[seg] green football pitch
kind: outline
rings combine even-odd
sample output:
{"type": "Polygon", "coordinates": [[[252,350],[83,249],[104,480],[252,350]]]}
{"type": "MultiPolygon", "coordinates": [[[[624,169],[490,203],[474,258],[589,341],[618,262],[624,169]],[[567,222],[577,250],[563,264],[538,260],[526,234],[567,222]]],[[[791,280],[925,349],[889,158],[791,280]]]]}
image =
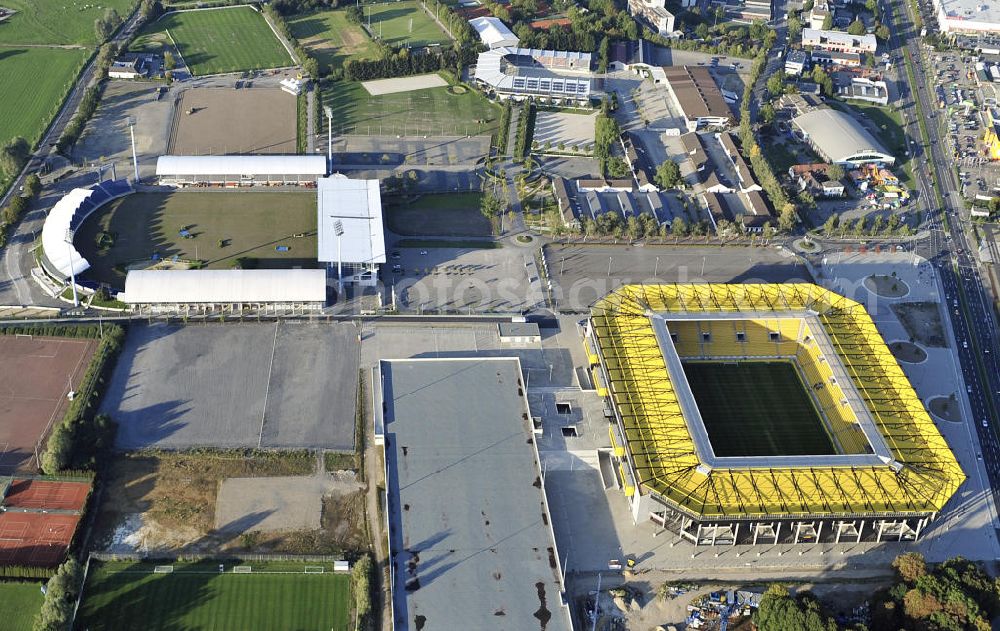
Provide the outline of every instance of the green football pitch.
{"type": "Polygon", "coordinates": [[[0,582],[0,620],[4,621],[0,626],[7,631],[32,631],[34,616],[39,612],[43,601],[43,596],[40,589],[42,583],[34,582],[0,582]]]}
{"type": "Polygon", "coordinates": [[[0,6],[15,11],[13,16],[0,22],[0,44],[35,44],[92,46],[96,45],[95,20],[103,16],[107,9],[115,9],[122,18],[126,18],[135,4],[135,0],[104,0],[97,2],[90,0],[2,0],[0,6]]]}
{"type": "Polygon", "coordinates": [[[364,6],[366,24],[370,24],[370,29],[373,36],[380,39],[393,46],[422,47],[432,45],[449,45],[452,41],[447,35],[419,5],[415,0],[404,0],[402,1],[379,4],[370,4],[364,6]]]}
{"type": "Polygon", "coordinates": [[[291,16],[286,20],[293,35],[326,69],[340,68],[347,59],[374,59],[378,53],[377,47],[361,26],[348,22],[346,10],[327,10],[291,16]]]}
{"type": "Polygon", "coordinates": [[[229,269],[241,258],[245,267],[275,268],[316,267],[316,194],[307,192],[218,191],[214,192],[185,191],[174,193],[136,193],[111,203],[87,219],[76,233],[74,245],[91,264],[86,278],[123,288],[127,265],[151,260],[154,256],[161,259],[200,260],[208,269],[229,269]],[[102,234],[111,236],[110,246],[101,243],[102,234]],[[188,230],[189,237],[181,237],[181,229],[188,230]]]}
{"type": "Polygon", "coordinates": [[[150,24],[140,34],[140,40],[149,41],[149,35],[165,32],[172,38],[189,70],[196,76],[293,66],[293,60],[276,37],[262,15],[248,6],[239,7],[173,12],[150,24]]]}
{"type": "MultiPolygon", "coordinates": [[[[332,107],[334,134],[427,136],[450,135],[474,135],[491,134],[498,128],[501,115],[500,108],[476,91],[460,86],[453,88],[444,87],[428,88],[406,92],[371,96],[360,82],[336,81],[323,91],[323,103],[332,107]]],[[[324,132],[326,120],[323,116],[324,132]]]]}
{"type": "Polygon", "coordinates": [[[352,628],[350,575],[334,574],[330,563],[247,563],[250,573],[236,573],[227,561],[220,573],[218,560],[194,563],[175,563],[171,573],[154,573],[154,563],[138,562],[92,562],[75,628],[93,631],[133,629],[154,630],[203,629],[217,631],[282,631],[292,629],[299,631],[347,631],[352,628]],[[324,566],[324,573],[305,573],[306,565],[314,568],[324,566]]]}
{"type": "Polygon", "coordinates": [[[730,362],[693,361],[684,363],[684,370],[708,433],[715,455],[720,457],[737,456],[823,455],[837,453],[816,408],[793,363],[785,361],[754,361],[730,362]]]}

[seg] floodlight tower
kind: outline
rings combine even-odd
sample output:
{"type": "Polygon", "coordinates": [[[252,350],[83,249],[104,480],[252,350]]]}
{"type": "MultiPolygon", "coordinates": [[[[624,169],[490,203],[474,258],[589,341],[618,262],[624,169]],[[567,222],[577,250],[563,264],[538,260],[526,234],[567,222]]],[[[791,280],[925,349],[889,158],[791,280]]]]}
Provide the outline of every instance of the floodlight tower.
{"type": "Polygon", "coordinates": [[[73,261],[73,244],[74,233],[71,229],[67,229],[64,240],[68,247],[71,282],[73,301],[74,307],[78,307],[79,303],[76,285],[75,282],[75,271],[73,261]]]}
{"type": "Polygon", "coordinates": [[[344,230],[342,221],[338,219],[333,224],[335,234],[337,238],[337,261],[338,283],[338,299],[343,289],[342,276],[342,266],[341,247],[342,237],[344,234],[344,230]]]}
{"type": "Polygon", "coordinates": [[[127,121],[130,131],[132,153],[134,172],[134,178],[135,184],[139,184],[139,174],[138,170],[136,149],[134,135],[134,129],[135,119],[132,117],[128,117],[127,121]]]}
{"type": "Polygon", "coordinates": [[[332,109],[329,105],[324,105],[323,108],[328,121],[328,171],[332,169],[332,109]]]}

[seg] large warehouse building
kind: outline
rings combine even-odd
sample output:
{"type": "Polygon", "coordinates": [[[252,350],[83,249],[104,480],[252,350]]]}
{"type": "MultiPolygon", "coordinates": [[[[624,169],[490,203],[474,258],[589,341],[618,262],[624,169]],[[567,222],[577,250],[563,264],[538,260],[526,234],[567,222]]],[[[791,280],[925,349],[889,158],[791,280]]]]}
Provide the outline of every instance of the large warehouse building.
{"type": "Polygon", "coordinates": [[[385,242],[379,180],[350,179],[340,174],[318,180],[318,252],[317,257],[320,262],[326,263],[331,272],[339,275],[343,282],[373,287],[377,281],[379,266],[386,262],[385,242]]]}
{"type": "Polygon", "coordinates": [[[179,186],[221,186],[228,187],[251,186],[311,185],[327,174],[326,156],[320,155],[226,155],[222,156],[162,156],[157,159],[156,174],[160,185],[179,186]]]}
{"type": "Polygon", "coordinates": [[[665,83],[672,98],[684,117],[686,130],[692,132],[705,127],[728,127],[734,120],[733,114],[721,91],[707,68],[698,66],[674,66],[653,69],[654,80],[659,83],[665,83]]]}
{"type": "Polygon", "coordinates": [[[932,0],[937,16],[939,27],[942,32],[987,33],[995,33],[1000,32],[1000,4],[987,0],[932,0]]]}
{"type": "Polygon", "coordinates": [[[679,284],[623,286],[596,303],[587,327],[586,345],[600,391],[607,394],[614,417],[610,429],[614,458],[635,522],[652,521],[697,545],[716,545],[916,540],[954,494],[966,476],[862,305],[812,284],[679,284]]]}
{"type": "Polygon", "coordinates": [[[825,107],[809,111],[798,116],[791,121],[794,130],[822,157],[828,162],[855,167],[869,162],[889,167],[895,163],[896,158],[885,149],[883,145],[856,120],[844,112],[825,107]]]}
{"type": "Polygon", "coordinates": [[[118,299],[126,303],[132,311],[147,313],[240,313],[244,311],[259,313],[282,313],[320,310],[324,307],[327,299],[326,272],[320,269],[254,270],[130,270],[126,276],[125,291],[118,294],[118,299]]]}

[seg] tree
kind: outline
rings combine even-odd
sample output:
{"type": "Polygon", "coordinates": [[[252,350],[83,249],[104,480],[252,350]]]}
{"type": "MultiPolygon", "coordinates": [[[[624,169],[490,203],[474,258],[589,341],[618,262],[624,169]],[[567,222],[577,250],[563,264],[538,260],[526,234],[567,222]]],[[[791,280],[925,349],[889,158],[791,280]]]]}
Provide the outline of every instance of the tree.
{"type": "Polygon", "coordinates": [[[352,569],[353,591],[355,598],[355,606],[359,620],[363,620],[370,613],[371,607],[371,585],[372,563],[369,554],[363,554],[355,563],[352,569]]]}
{"type": "Polygon", "coordinates": [[[165,51],[163,55],[163,66],[165,70],[173,70],[176,66],[176,62],[174,54],[170,51],[165,51]]]}
{"type": "Polygon", "coordinates": [[[695,29],[695,34],[698,39],[704,40],[708,38],[710,34],[710,30],[707,24],[701,22],[695,29]]]}
{"type": "Polygon", "coordinates": [[[315,58],[310,56],[306,56],[303,61],[302,64],[303,71],[309,76],[314,79],[318,79],[320,75],[319,61],[315,58]]]}
{"type": "Polygon", "coordinates": [[[676,188],[681,183],[681,176],[680,169],[676,162],[668,159],[661,164],[657,169],[654,179],[659,186],[664,189],[676,188]]]}
{"type": "Polygon", "coordinates": [[[792,16],[787,20],[788,38],[789,41],[796,41],[800,38],[803,27],[801,20],[796,16],[792,16]]]}
{"type": "Polygon", "coordinates": [[[27,161],[30,154],[30,146],[25,138],[18,136],[7,142],[0,150],[0,170],[8,176],[6,177],[13,178],[21,170],[27,161]]]}
{"type": "Polygon", "coordinates": [[[761,117],[765,124],[772,125],[776,117],[776,113],[774,108],[771,103],[765,103],[761,108],[760,113],[761,117]]]}
{"type": "Polygon", "coordinates": [[[111,27],[104,18],[99,17],[94,20],[94,30],[96,39],[100,43],[106,42],[111,32],[111,27]]]}
{"type": "Polygon", "coordinates": [[[71,557],[62,564],[46,584],[45,596],[41,609],[35,618],[33,627],[35,631],[64,631],[67,627],[73,612],[75,602],[82,580],[83,571],[75,557],[71,557]]]}
{"type": "Polygon", "coordinates": [[[785,85],[785,74],[783,70],[779,70],[769,78],[766,85],[769,93],[772,98],[784,93],[785,85]]]}
{"type": "Polygon", "coordinates": [[[879,40],[883,41],[887,41],[890,36],[890,31],[888,27],[884,24],[880,24],[876,29],[874,34],[879,40]]]}
{"type": "Polygon", "coordinates": [[[830,30],[833,25],[833,17],[832,13],[828,13],[824,18],[822,26],[822,30],[830,30]]]}
{"type": "Polygon", "coordinates": [[[688,230],[687,225],[685,221],[682,217],[675,217],[671,223],[671,232],[673,235],[678,237],[687,235],[688,230]]]}
{"type": "Polygon", "coordinates": [[[839,164],[833,163],[828,166],[826,172],[829,179],[833,181],[839,181],[843,179],[846,174],[844,168],[839,164]]]}
{"type": "Polygon", "coordinates": [[[866,0],[865,6],[868,11],[874,14],[878,13],[878,4],[877,0],[866,0]]]}
{"type": "Polygon", "coordinates": [[[857,36],[864,35],[866,30],[864,25],[858,17],[848,26],[848,33],[852,35],[857,36]]]}
{"type": "Polygon", "coordinates": [[[839,222],[839,215],[831,215],[824,223],[823,228],[823,232],[828,235],[833,235],[836,229],[839,222]]]}
{"type": "Polygon", "coordinates": [[[795,629],[801,631],[837,631],[836,621],[824,614],[817,600],[808,593],[800,594],[793,599],[786,587],[775,584],[770,586],[763,596],[759,607],[753,616],[753,621],[759,631],[784,631],[795,629]]]}
{"type": "Polygon", "coordinates": [[[794,204],[788,203],[781,209],[778,221],[779,229],[785,232],[790,232],[798,222],[799,218],[794,204]]]}
{"type": "Polygon", "coordinates": [[[833,84],[832,79],[822,67],[817,65],[813,67],[812,75],[813,81],[821,86],[823,93],[827,96],[833,96],[833,84]]]}

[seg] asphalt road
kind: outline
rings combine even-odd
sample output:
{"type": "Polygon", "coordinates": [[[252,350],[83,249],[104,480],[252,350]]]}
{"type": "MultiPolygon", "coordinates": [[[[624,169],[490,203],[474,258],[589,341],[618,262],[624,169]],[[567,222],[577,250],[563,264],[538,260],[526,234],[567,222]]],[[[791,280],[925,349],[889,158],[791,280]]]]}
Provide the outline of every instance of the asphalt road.
{"type": "MultiPolygon", "coordinates": [[[[958,348],[957,352],[972,413],[971,419],[983,448],[982,457],[994,496],[994,505],[1000,505],[1000,442],[997,437],[998,421],[997,410],[1000,406],[1000,353],[998,329],[992,302],[986,290],[965,229],[968,221],[951,165],[939,133],[941,125],[920,54],[920,38],[913,28],[912,17],[899,3],[891,6],[892,19],[886,19],[893,34],[889,44],[896,63],[904,64],[903,53],[909,53],[917,83],[915,95],[924,113],[931,145],[922,147],[916,106],[909,86],[900,81],[900,97],[910,138],[918,141],[910,146],[914,154],[914,174],[928,215],[930,234],[916,243],[916,251],[936,264],[942,281],[944,296],[958,348]],[[940,188],[945,207],[938,208],[930,175],[932,169],[940,188]]],[[[899,75],[905,76],[905,65],[899,75]]]]}

